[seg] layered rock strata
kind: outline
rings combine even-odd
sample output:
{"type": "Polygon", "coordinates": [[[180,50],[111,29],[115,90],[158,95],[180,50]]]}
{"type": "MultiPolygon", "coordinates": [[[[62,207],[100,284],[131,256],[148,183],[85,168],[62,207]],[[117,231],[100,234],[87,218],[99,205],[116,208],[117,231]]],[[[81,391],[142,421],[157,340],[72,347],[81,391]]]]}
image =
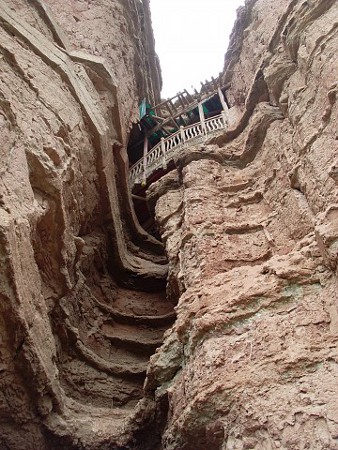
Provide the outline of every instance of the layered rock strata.
{"type": "Polygon", "coordinates": [[[0,448],[15,450],[65,449],[152,448],[155,433],[140,440],[140,446],[134,442],[147,419],[146,407],[136,406],[143,395],[142,387],[149,357],[161,343],[163,332],[173,320],[172,308],[165,298],[163,289],[166,275],[166,261],[161,244],[142,230],[135,218],[127,183],[126,145],[131,124],[138,119],[138,103],[147,94],[155,100],[159,97],[160,79],[150,24],[148,1],[49,1],[3,0],[0,5],[0,134],[1,138],[0,165],[0,321],[0,448]]]}
{"type": "Polygon", "coordinates": [[[176,162],[177,168],[150,187],[148,195],[153,204],[169,258],[168,296],[177,303],[177,318],[163,345],[152,358],[146,385],[149,396],[154,395],[162,405],[168,403],[168,417],[161,448],[167,450],[314,449],[338,449],[338,384],[337,213],[337,92],[338,6],[336,1],[266,0],[251,0],[241,9],[226,57],[223,82],[230,85],[227,96],[231,105],[228,131],[212,141],[185,150],[176,162]]]}
{"type": "Polygon", "coordinates": [[[183,150],[174,170],[151,187],[149,194],[166,247],[169,264],[167,299],[163,293],[167,267],[162,245],[139,227],[132,206],[128,187],[126,144],[131,123],[137,121],[137,105],[143,97],[158,101],[160,78],[150,25],[148,0],[53,1],[4,0],[0,6],[1,35],[0,120],[1,149],[0,210],[0,332],[0,449],[118,449],[151,450],[338,449],[337,293],[337,68],[336,64],[338,7],[334,0],[249,0],[240,11],[225,62],[223,80],[230,106],[228,130],[211,140],[183,150]],[[174,320],[171,304],[176,303],[177,321],[166,331],[174,320]],[[164,333],[165,341],[148,363],[149,356],[160,346],[164,333]]]}

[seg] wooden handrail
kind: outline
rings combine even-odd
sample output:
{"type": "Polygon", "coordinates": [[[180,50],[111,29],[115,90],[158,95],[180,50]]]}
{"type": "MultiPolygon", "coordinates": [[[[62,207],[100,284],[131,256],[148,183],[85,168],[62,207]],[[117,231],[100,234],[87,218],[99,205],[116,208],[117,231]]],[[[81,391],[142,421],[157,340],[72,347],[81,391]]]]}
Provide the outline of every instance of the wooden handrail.
{"type": "Polygon", "coordinates": [[[131,188],[136,184],[145,184],[148,177],[158,169],[163,168],[165,169],[169,161],[173,159],[181,148],[186,145],[187,142],[190,141],[213,134],[227,128],[228,122],[227,114],[223,110],[222,114],[216,116],[205,120],[203,124],[199,122],[195,124],[180,128],[180,130],[165,139],[163,137],[160,142],[153,147],[145,156],[138,161],[130,168],[129,173],[131,188]]]}

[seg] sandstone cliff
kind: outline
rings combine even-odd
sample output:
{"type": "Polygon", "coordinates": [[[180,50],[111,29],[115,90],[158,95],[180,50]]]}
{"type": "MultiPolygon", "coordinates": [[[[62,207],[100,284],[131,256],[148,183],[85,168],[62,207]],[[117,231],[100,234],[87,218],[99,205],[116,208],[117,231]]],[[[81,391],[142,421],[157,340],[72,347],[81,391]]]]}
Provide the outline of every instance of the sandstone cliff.
{"type": "Polygon", "coordinates": [[[167,249],[169,260],[168,294],[177,304],[177,319],[164,344],[152,358],[148,375],[147,390],[169,404],[168,419],[163,438],[163,449],[172,450],[316,449],[338,449],[338,359],[337,244],[338,240],[337,173],[337,40],[338,5],[336,1],[266,0],[251,0],[241,9],[226,57],[223,79],[229,86],[227,96],[231,106],[229,130],[221,136],[194,148],[188,148],[177,162],[177,171],[171,172],[151,187],[149,192],[167,249]]]}
{"type": "Polygon", "coordinates": [[[0,117],[1,155],[0,284],[1,288],[0,405],[0,449],[16,449],[121,448],[134,440],[134,423],[138,416],[135,406],[142,395],[142,386],[149,356],[160,343],[163,332],[172,318],[171,308],[162,296],[167,264],[162,245],[142,230],[135,219],[127,186],[126,146],[131,123],[138,120],[138,103],[146,95],[153,101],[158,101],[161,81],[151,29],[148,2],[116,0],[74,1],[7,0],[0,3],[1,36],[0,117]]]}
{"type": "Polygon", "coordinates": [[[163,448],[167,450],[224,449],[337,449],[338,442],[337,263],[338,221],[337,193],[337,93],[338,5],[336,1],[251,0],[241,9],[226,57],[223,80],[230,85],[227,95],[230,105],[230,127],[222,137],[190,150],[177,163],[177,172],[172,172],[151,187],[149,194],[156,206],[156,212],[169,257],[169,294],[177,301],[177,321],[167,337],[164,345],[152,358],[147,388],[159,398],[167,397],[169,407],[168,421],[163,439],[163,448]]]}
{"type": "Polygon", "coordinates": [[[337,32],[338,6],[336,0],[247,0],[239,15],[226,56],[223,79],[230,107],[228,131],[200,145],[187,147],[176,161],[176,168],[148,189],[149,203],[154,209],[165,247],[139,227],[132,205],[128,182],[127,146],[129,131],[138,118],[138,103],[145,97],[157,102],[161,81],[152,35],[148,0],[3,0],[0,5],[0,134],[1,138],[0,219],[0,450],[116,449],[153,450],[338,449],[338,383],[337,244],[338,240],[337,161],[337,32]],[[176,304],[177,319],[173,325],[172,303],[176,304]],[[168,267],[167,297],[164,290],[168,267]]]}

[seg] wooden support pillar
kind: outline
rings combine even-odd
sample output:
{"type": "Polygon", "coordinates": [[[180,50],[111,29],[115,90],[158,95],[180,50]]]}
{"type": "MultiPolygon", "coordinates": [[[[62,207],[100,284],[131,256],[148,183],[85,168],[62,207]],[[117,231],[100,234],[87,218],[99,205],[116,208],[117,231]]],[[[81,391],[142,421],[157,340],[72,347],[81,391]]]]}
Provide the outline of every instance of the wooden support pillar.
{"type": "Polygon", "coordinates": [[[173,115],[173,111],[171,109],[169,105],[169,101],[168,101],[165,106],[166,106],[167,111],[169,112],[169,116],[172,116],[173,115]]]}
{"type": "Polygon", "coordinates": [[[184,127],[182,126],[180,126],[180,134],[181,144],[183,145],[185,142],[185,134],[184,127]]]}
{"type": "Polygon", "coordinates": [[[205,118],[204,113],[203,106],[202,102],[199,102],[198,105],[199,115],[202,128],[203,133],[206,134],[205,118]]]}
{"type": "Polygon", "coordinates": [[[147,160],[148,146],[149,142],[147,136],[144,137],[143,154],[143,177],[142,184],[145,185],[146,185],[147,173],[147,160]]]}
{"type": "Polygon", "coordinates": [[[225,123],[226,121],[225,125],[226,127],[229,123],[229,109],[223,94],[222,90],[219,87],[218,89],[218,93],[223,110],[222,115],[224,119],[225,123]]]}
{"type": "Polygon", "coordinates": [[[183,111],[185,107],[184,99],[183,101],[183,95],[182,97],[181,92],[178,96],[178,99],[182,109],[183,111]]]}
{"type": "Polygon", "coordinates": [[[223,94],[222,90],[219,87],[218,89],[218,93],[222,107],[224,111],[228,111],[228,109],[229,109],[223,94]]]}
{"type": "Polygon", "coordinates": [[[161,139],[161,145],[162,161],[162,167],[165,171],[167,167],[166,159],[165,150],[165,141],[163,137],[161,139]]]}

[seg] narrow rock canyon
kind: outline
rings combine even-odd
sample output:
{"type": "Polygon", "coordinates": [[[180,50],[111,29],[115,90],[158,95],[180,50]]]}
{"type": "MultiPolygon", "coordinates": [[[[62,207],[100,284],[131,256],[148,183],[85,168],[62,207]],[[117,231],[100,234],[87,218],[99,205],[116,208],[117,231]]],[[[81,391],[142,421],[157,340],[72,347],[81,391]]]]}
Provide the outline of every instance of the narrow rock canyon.
{"type": "Polygon", "coordinates": [[[156,222],[156,233],[141,227],[129,177],[128,143],[139,120],[139,105],[145,98],[152,105],[160,104],[161,74],[152,32],[149,0],[2,0],[0,4],[0,362],[0,450],[338,450],[338,300],[337,296],[338,228],[338,64],[338,3],[334,0],[249,0],[240,8],[219,80],[226,88],[227,128],[184,145],[160,178],[147,186],[147,212],[156,222]]]}

